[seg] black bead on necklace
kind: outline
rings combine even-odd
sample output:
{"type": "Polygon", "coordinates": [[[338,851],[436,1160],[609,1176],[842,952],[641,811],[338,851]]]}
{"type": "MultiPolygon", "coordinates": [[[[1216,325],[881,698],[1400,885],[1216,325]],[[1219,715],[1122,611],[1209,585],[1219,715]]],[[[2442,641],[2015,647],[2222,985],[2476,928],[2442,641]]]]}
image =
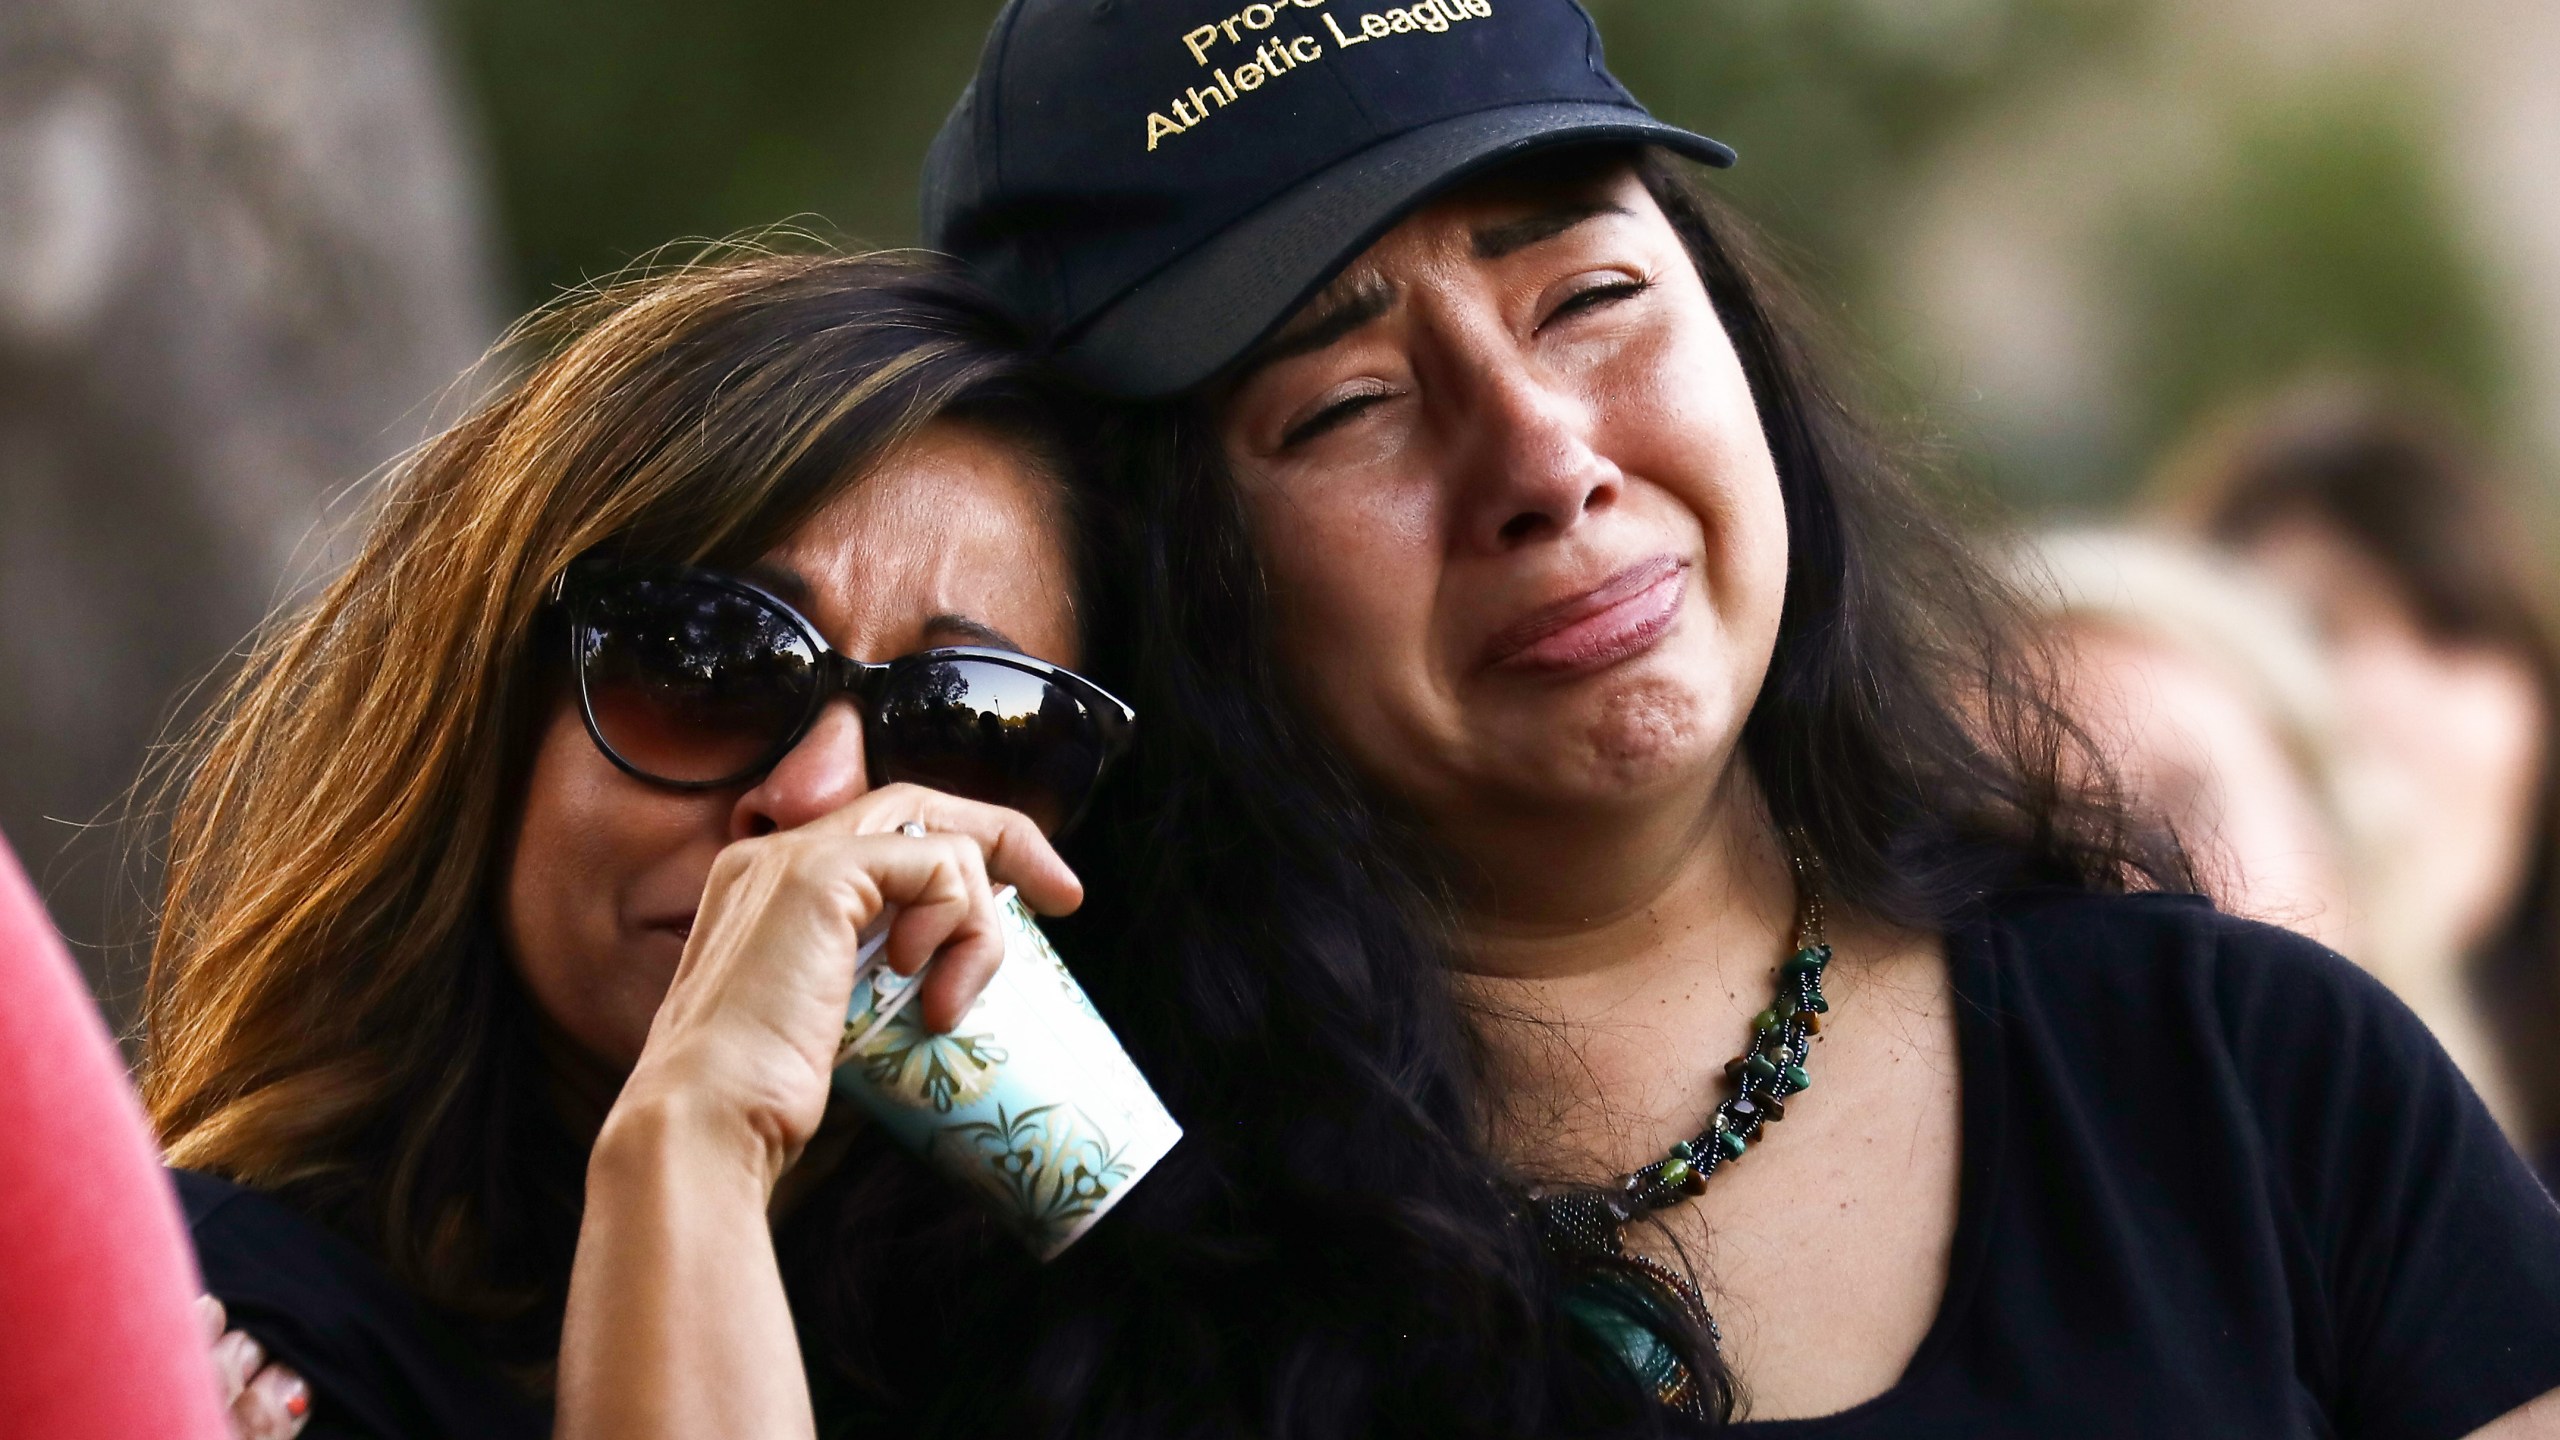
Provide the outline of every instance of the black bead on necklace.
{"type": "Polygon", "coordinates": [[[1814,863],[1800,847],[1791,859],[1799,895],[1794,950],[1781,963],[1774,1002],[1756,1016],[1746,1050],[1724,1068],[1734,1088],[1696,1136],[1673,1143],[1665,1155],[1599,1188],[1580,1188],[1536,1197],[1537,1218],[1546,1244],[1572,1275],[1564,1299],[1567,1310],[1615,1346],[1665,1404],[1685,1413],[1703,1414],[1705,1400],[1697,1381],[1644,1316],[1660,1314],[1666,1305],[1684,1313],[1716,1343],[1721,1336],[1696,1286],[1673,1269],[1624,1249],[1623,1228],[1629,1221],[1698,1196],[1719,1167],[1741,1160],[1772,1124],[1784,1121],[1787,1100],[1812,1085],[1804,1064],[1829,1008],[1820,984],[1832,954],[1824,937],[1822,900],[1814,863]]]}

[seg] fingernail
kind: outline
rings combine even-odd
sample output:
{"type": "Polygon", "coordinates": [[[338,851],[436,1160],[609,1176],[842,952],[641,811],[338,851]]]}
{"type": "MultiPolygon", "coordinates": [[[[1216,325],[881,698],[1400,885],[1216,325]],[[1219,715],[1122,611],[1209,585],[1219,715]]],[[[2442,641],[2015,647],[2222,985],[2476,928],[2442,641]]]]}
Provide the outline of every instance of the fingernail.
{"type": "Polygon", "coordinates": [[[223,1344],[229,1347],[238,1359],[238,1371],[244,1377],[254,1375],[260,1368],[264,1359],[263,1349],[253,1337],[243,1331],[230,1331],[223,1338],[223,1344]]]}
{"type": "Polygon", "coordinates": [[[283,1387],[283,1406],[289,1416],[298,1420],[306,1415],[310,1407],[310,1399],[308,1389],[304,1382],[298,1376],[287,1379],[283,1387]]]}

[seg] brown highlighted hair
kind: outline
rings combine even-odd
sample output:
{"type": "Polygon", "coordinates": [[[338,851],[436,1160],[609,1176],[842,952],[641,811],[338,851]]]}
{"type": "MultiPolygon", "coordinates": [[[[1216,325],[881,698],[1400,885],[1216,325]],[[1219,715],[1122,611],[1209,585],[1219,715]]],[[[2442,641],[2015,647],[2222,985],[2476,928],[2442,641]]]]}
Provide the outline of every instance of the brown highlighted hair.
{"type": "Polygon", "coordinates": [[[542,621],[547,586],[576,557],[606,546],[633,558],[734,566],[759,556],[928,421],[945,416],[993,424],[1057,461],[1066,451],[1043,387],[1001,312],[948,267],[920,257],[727,255],[578,295],[519,326],[497,357],[526,357],[517,376],[393,474],[349,567],[308,606],[270,622],[225,694],[174,753],[166,879],[147,996],[143,1091],[171,1161],[275,1193],[360,1241],[415,1293],[483,1321],[526,1321],[520,1359],[547,1362],[575,1230],[585,1146],[561,1134],[533,1065],[536,1018],[497,948],[486,905],[511,832],[538,714],[552,693],[542,621]]]}
{"type": "Polygon", "coordinates": [[[2517,893],[2474,956],[2472,978],[2525,1106],[2537,1157],[2547,1162],[2560,1142],[2560,638],[2533,538],[2499,467],[2443,409],[2370,381],[2330,378],[2307,383],[2211,429],[2163,474],[2158,499],[2171,518],[2219,543],[2241,547],[2291,522],[2309,521],[2328,528],[2387,572],[2418,625],[2437,644],[2501,651],[2528,666],[2541,698],[2545,729],[2530,848],[2517,893]]]}

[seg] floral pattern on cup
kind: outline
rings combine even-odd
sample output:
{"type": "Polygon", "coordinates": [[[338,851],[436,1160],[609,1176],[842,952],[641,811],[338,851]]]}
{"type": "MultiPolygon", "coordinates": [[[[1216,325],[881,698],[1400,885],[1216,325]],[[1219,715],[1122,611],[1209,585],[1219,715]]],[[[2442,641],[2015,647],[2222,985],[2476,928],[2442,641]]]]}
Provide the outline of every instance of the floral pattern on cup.
{"type": "MultiPolygon", "coordinates": [[[[987,1093],[1008,1057],[1006,1050],[987,1034],[933,1034],[925,1031],[909,1010],[895,1016],[858,1047],[845,1050],[840,1063],[858,1065],[862,1076],[887,1095],[944,1114],[987,1093]]],[[[845,1029],[848,1043],[861,1033],[851,1021],[845,1029]]],[[[858,1018],[868,1028],[868,1011],[858,1018]]]]}
{"type": "Polygon", "coordinates": [[[895,1139],[986,1200],[989,1210],[1042,1261],[1060,1254],[1145,1176],[1181,1137],[1181,1131],[1018,898],[1006,893],[1001,907],[1007,959],[953,1034],[931,1035],[908,1006],[915,982],[875,963],[861,970],[843,1033],[835,1081],[895,1139]]]}
{"type": "Polygon", "coordinates": [[[1091,1119],[1068,1105],[1050,1104],[1011,1114],[999,1104],[992,1119],[946,1125],[934,1135],[933,1148],[957,1147],[976,1163],[952,1167],[969,1175],[998,1202],[998,1210],[1037,1253],[1059,1250],[1132,1174],[1120,1151],[1091,1119]]]}

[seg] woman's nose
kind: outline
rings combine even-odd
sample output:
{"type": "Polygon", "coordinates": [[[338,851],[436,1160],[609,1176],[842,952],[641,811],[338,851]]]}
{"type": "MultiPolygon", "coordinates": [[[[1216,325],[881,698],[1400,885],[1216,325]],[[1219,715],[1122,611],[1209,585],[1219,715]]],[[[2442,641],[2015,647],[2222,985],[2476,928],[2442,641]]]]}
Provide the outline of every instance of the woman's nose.
{"type": "Polygon", "coordinates": [[[1506,357],[1478,366],[1469,386],[1473,399],[1460,423],[1462,479],[1469,498],[1462,521],[1470,544],[1499,552],[1564,534],[1589,515],[1616,502],[1624,477],[1592,444],[1592,409],[1580,395],[1560,389],[1522,360],[1506,357]]]}
{"type": "Polygon", "coordinates": [[[830,814],[870,789],[863,725],[853,702],[840,697],[827,704],[811,728],[763,779],[742,795],[733,807],[730,828],[733,840],[795,828],[830,814]]]}

